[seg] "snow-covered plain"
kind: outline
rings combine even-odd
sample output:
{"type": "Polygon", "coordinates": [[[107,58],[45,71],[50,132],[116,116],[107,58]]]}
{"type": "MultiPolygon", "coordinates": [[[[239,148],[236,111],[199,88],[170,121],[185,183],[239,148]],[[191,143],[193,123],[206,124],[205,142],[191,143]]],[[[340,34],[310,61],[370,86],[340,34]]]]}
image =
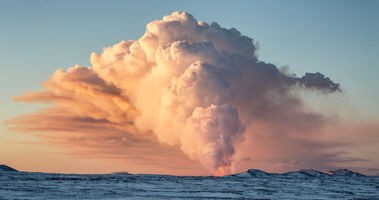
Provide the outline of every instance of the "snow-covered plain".
{"type": "Polygon", "coordinates": [[[379,177],[362,176],[339,171],[333,175],[307,170],[282,174],[271,174],[256,170],[251,170],[240,174],[222,177],[209,177],[153,175],[112,174],[94,175],[62,174],[19,172],[4,172],[0,171],[0,199],[123,199],[379,199],[379,177]]]}

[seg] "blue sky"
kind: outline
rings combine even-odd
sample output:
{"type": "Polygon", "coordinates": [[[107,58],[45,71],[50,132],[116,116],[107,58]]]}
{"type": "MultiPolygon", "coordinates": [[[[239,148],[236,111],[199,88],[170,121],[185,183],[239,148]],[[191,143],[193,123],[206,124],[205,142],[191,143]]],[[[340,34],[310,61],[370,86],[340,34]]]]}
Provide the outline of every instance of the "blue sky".
{"type": "Polygon", "coordinates": [[[0,74],[3,87],[0,102],[6,115],[24,111],[11,101],[12,97],[30,89],[39,89],[41,81],[46,80],[49,75],[58,68],[71,66],[75,64],[88,65],[91,51],[100,52],[102,48],[116,43],[122,40],[137,39],[144,33],[146,23],[177,10],[190,12],[199,20],[210,22],[215,21],[224,27],[234,27],[259,43],[260,49],[258,53],[261,60],[279,65],[287,65],[299,75],[307,71],[320,71],[340,83],[354,105],[375,115],[378,111],[376,104],[379,100],[379,94],[375,92],[378,85],[379,62],[377,58],[379,50],[379,16],[378,12],[379,2],[366,0],[360,1],[299,1],[291,0],[287,1],[126,1],[1,1],[0,12],[0,23],[2,27],[0,34],[0,52],[2,56],[0,63],[0,74]]]}
{"type": "MultiPolygon", "coordinates": [[[[24,92],[41,88],[40,84],[47,79],[57,68],[67,68],[76,64],[89,65],[89,56],[91,52],[101,52],[102,48],[115,44],[122,40],[137,39],[143,34],[147,23],[176,11],[187,11],[197,19],[209,23],[216,20],[222,27],[238,29],[241,33],[254,39],[260,46],[258,53],[260,59],[281,66],[289,66],[294,73],[301,75],[306,72],[321,72],[342,85],[344,101],[369,118],[379,116],[379,93],[376,89],[379,85],[379,11],[379,1],[325,0],[314,1],[298,0],[276,1],[135,1],[75,1],[71,0],[65,1],[8,1],[0,0],[0,79],[1,83],[0,110],[0,121],[34,110],[39,106],[13,102],[12,98],[24,92]]],[[[1,123],[0,128],[3,137],[12,137],[1,123]]]]}

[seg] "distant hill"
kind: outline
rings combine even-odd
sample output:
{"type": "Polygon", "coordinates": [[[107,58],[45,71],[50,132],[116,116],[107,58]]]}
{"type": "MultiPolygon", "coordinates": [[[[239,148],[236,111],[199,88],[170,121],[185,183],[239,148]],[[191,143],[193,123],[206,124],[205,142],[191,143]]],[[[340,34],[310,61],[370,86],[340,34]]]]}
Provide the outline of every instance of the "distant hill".
{"type": "Polygon", "coordinates": [[[17,172],[19,171],[15,169],[6,165],[0,165],[0,172],[17,172]]]}
{"type": "Polygon", "coordinates": [[[312,169],[304,169],[297,171],[293,171],[279,174],[273,173],[268,173],[261,170],[255,169],[250,169],[245,172],[238,174],[237,174],[233,176],[244,175],[246,176],[246,174],[250,175],[250,176],[259,178],[273,176],[281,176],[302,177],[329,177],[333,176],[342,177],[361,177],[366,176],[366,175],[346,169],[340,169],[332,171],[330,171],[327,173],[322,172],[312,169]]]}
{"type": "Polygon", "coordinates": [[[344,176],[355,177],[359,177],[366,176],[360,173],[356,172],[346,169],[337,169],[339,170],[329,171],[329,172],[331,176],[344,176]]]}
{"type": "Polygon", "coordinates": [[[303,170],[289,172],[282,174],[287,176],[304,177],[325,177],[329,176],[329,174],[312,169],[301,169],[303,170]]]}
{"type": "Polygon", "coordinates": [[[263,177],[271,175],[271,174],[261,170],[257,169],[250,169],[246,171],[248,172],[247,173],[254,177],[263,177]]]}
{"type": "Polygon", "coordinates": [[[114,172],[111,174],[122,175],[130,175],[130,173],[126,171],[121,171],[119,172],[114,172]]]}

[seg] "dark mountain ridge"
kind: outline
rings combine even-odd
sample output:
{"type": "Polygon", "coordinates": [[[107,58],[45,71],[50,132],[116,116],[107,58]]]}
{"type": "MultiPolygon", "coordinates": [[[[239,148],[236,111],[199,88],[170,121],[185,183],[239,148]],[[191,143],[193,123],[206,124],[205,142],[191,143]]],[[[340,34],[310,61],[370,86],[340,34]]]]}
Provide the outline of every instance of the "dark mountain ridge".
{"type": "Polygon", "coordinates": [[[0,172],[17,172],[19,171],[15,169],[6,165],[0,164],[0,172]]]}
{"type": "MultiPolygon", "coordinates": [[[[244,177],[254,177],[261,178],[273,176],[279,176],[300,177],[363,177],[367,176],[358,172],[352,171],[348,169],[339,169],[330,171],[327,173],[312,169],[302,169],[298,171],[292,171],[284,173],[272,173],[266,172],[262,170],[256,169],[250,169],[245,172],[229,175],[227,176],[244,177]]],[[[3,164],[0,164],[0,172],[19,172],[19,171],[13,168],[3,164]]],[[[129,175],[129,173],[125,172],[115,172],[117,173],[113,173],[113,175],[119,175],[121,174],[125,175],[129,175]]]]}
{"type": "Polygon", "coordinates": [[[327,173],[312,169],[302,169],[298,171],[292,171],[284,173],[269,173],[261,170],[255,169],[251,169],[247,170],[247,173],[253,177],[258,177],[277,176],[281,176],[302,177],[363,177],[367,176],[358,172],[352,171],[348,169],[339,169],[330,171],[327,173]]]}

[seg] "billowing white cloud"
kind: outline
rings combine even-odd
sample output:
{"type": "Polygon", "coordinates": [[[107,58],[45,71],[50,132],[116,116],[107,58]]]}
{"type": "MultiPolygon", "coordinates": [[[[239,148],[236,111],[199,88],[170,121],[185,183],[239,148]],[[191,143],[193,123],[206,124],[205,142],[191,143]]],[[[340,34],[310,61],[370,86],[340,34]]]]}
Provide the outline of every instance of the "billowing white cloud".
{"type": "MultiPolygon", "coordinates": [[[[306,112],[300,98],[290,91],[295,88],[301,88],[326,92],[335,92],[340,90],[339,85],[320,73],[308,73],[302,77],[296,77],[280,71],[275,65],[259,61],[256,55],[256,48],[252,39],[243,35],[235,29],[224,29],[216,23],[209,24],[198,21],[190,14],[183,12],[175,12],[161,20],[153,21],[147,25],[145,34],[137,40],[121,42],[111,47],[105,48],[102,54],[91,53],[91,67],[74,66],[66,70],[61,69],[55,72],[45,84],[46,90],[39,92],[29,92],[22,96],[16,98],[16,100],[30,102],[36,101],[53,103],[52,107],[64,112],[71,119],[81,119],[92,120],[95,125],[98,121],[106,126],[122,132],[126,138],[130,136],[141,138],[155,135],[160,143],[176,146],[187,156],[202,163],[212,174],[231,174],[239,153],[241,144],[248,138],[256,137],[257,133],[253,123],[262,122],[274,127],[265,133],[258,133],[270,136],[277,134],[289,135],[300,132],[298,127],[309,129],[318,129],[324,122],[323,117],[316,113],[306,112]]],[[[20,120],[13,120],[12,127],[25,128],[33,124],[20,120]]],[[[39,129],[43,130],[45,126],[41,125],[39,129]]]]}

